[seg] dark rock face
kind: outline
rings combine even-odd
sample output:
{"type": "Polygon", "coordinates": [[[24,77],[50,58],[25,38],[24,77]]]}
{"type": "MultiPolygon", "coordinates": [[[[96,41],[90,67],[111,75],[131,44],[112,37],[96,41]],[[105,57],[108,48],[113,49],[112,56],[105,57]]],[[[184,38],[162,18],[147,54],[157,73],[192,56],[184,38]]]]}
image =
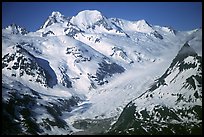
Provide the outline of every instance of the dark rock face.
{"type": "Polygon", "coordinates": [[[109,133],[108,134],[140,135],[174,135],[172,134],[179,135],[186,135],[190,134],[195,135],[201,135],[202,133],[202,122],[198,123],[190,122],[184,122],[179,118],[181,113],[183,117],[188,118],[190,114],[191,115],[195,115],[196,119],[198,119],[202,120],[202,107],[196,105],[189,109],[182,109],[174,110],[174,109],[159,105],[154,107],[154,108],[151,112],[144,109],[140,111],[136,111],[136,107],[134,104],[130,104],[130,105],[126,107],[116,123],[113,125],[109,133]],[[180,121],[175,123],[171,122],[172,120],[180,121]]]}
{"type": "Polygon", "coordinates": [[[156,38],[158,38],[162,40],[163,38],[163,36],[156,31],[154,31],[153,34],[156,38]]]}
{"type": "Polygon", "coordinates": [[[96,89],[97,87],[97,85],[103,85],[109,82],[108,78],[109,79],[112,75],[113,77],[113,74],[122,73],[126,70],[121,66],[113,62],[110,62],[104,58],[101,63],[98,63],[99,66],[98,69],[97,68],[95,75],[94,73],[90,74],[88,73],[87,75],[91,83],[90,88],[88,89],[92,89],[92,88],[96,89]]]}
{"type": "Polygon", "coordinates": [[[24,42],[20,42],[19,45],[21,45],[21,48],[22,46],[25,50],[29,51],[32,51],[39,55],[43,54],[42,53],[42,50],[35,46],[36,45],[32,42],[28,43],[23,41],[24,42]]]}
{"type": "MultiPolygon", "coordinates": [[[[188,44],[189,43],[185,43],[181,49],[179,51],[176,57],[175,57],[170,65],[170,66],[166,71],[160,78],[156,80],[155,85],[154,83],[150,89],[150,91],[152,91],[159,87],[161,85],[165,85],[165,80],[164,80],[167,76],[171,74],[171,70],[172,71],[174,67],[178,67],[180,72],[179,73],[187,69],[194,68],[199,64],[192,63],[194,64],[189,63],[191,64],[186,64],[183,60],[189,56],[195,57],[194,58],[196,61],[197,59],[200,65],[199,66],[200,69],[198,71],[203,69],[201,69],[202,63],[202,58],[199,56],[197,54],[188,44]]],[[[201,85],[201,82],[202,84],[200,76],[196,75],[197,79],[198,77],[198,81],[201,85]]]]}
{"type": "Polygon", "coordinates": [[[2,69],[7,69],[13,72],[11,75],[11,76],[18,77],[24,77],[25,75],[29,76],[33,76],[32,77],[27,80],[39,83],[44,86],[47,87],[52,87],[57,84],[57,80],[55,72],[52,69],[47,61],[39,58],[37,58],[30,53],[21,46],[23,45],[19,45],[19,44],[13,47],[14,51],[14,52],[4,55],[2,59],[2,69]],[[10,68],[9,66],[10,63],[10,68]]]}
{"type": "Polygon", "coordinates": [[[95,23],[91,26],[93,30],[94,28],[95,30],[95,25],[100,26],[102,25],[104,28],[108,30],[108,31],[114,29],[112,28],[111,28],[105,20],[104,18],[100,20],[95,23]]]}
{"type": "Polygon", "coordinates": [[[84,51],[76,47],[70,47],[72,48],[67,48],[66,52],[67,51],[66,55],[67,54],[71,54],[76,58],[74,62],[77,63],[89,61],[91,61],[91,57],[90,56],[86,56],[85,57],[84,52],[88,52],[88,50],[86,50],[84,51]]]}
{"type": "Polygon", "coordinates": [[[57,77],[54,71],[50,66],[48,61],[43,59],[39,58],[36,57],[35,59],[38,64],[41,68],[43,68],[44,71],[46,76],[48,86],[52,88],[53,86],[57,84],[57,77]]]}
{"type": "Polygon", "coordinates": [[[177,55],[173,61],[174,62],[170,65],[173,66],[177,61],[182,62],[186,57],[191,56],[197,56],[197,54],[193,48],[192,49],[188,43],[185,43],[181,49],[179,51],[177,55]]]}
{"type": "Polygon", "coordinates": [[[67,33],[68,28],[63,31],[65,31],[67,36],[72,37],[73,37],[78,33],[83,33],[85,31],[78,30],[74,28],[71,28],[67,33]]]}
{"type": "Polygon", "coordinates": [[[96,72],[96,77],[99,85],[103,85],[104,84],[104,80],[106,77],[110,77],[114,74],[117,73],[121,73],[125,71],[125,69],[117,64],[116,63],[112,63],[106,62],[104,59],[100,64],[99,62],[99,67],[97,71],[96,72]]]}
{"type": "Polygon", "coordinates": [[[118,26],[113,22],[111,22],[116,28],[118,32],[123,33],[125,32],[118,26]]]}
{"type": "Polygon", "coordinates": [[[2,94],[4,97],[2,100],[2,117],[3,115],[2,124],[4,125],[2,130],[2,134],[7,135],[31,134],[41,134],[46,133],[50,131],[55,127],[59,128],[59,130],[62,129],[67,131],[67,133],[71,133],[72,132],[70,128],[67,124],[62,118],[62,112],[67,111],[65,112],[69,112],[72,110],[72,106],[75,106],[81,100],[77,97],[72,97],[68,99],[60,97],[48,96],[51,99],[49,100],[50,101],[42,99],[47,96],[45,95],[39,94],[39,93],[25,86],[18,82],[13,82],[12,85],[16,85],[18,88],[13,89],[11,86],[3,83],[2,90],[2,94]]]}
{"type": "Polygon", "coordinates": [[[75,25],[69,22],[68,23],[67,25],[68,27],[64,29],[64,33],[65,32],[67,36],[74,38],[78,33],[82,33],[86,32],[82,30],[75,25]]]}
{"type": "Polygon", "coordinates": [[[62,77],[61,81],[62,85],[68,88],[71,88],[72,87],[72,83],[69,77],[66,73],[67,73],[67,70],[64,68],[59,67],[59,71],[60,70],[63,77],[62,77]]]}
{"type": "Polygon", "coordinates": [[[45,33],[42,33],[42,37],[47,37],[49,35],[55,35],[54,32],[50,31],[49,31],[45,33]]]}

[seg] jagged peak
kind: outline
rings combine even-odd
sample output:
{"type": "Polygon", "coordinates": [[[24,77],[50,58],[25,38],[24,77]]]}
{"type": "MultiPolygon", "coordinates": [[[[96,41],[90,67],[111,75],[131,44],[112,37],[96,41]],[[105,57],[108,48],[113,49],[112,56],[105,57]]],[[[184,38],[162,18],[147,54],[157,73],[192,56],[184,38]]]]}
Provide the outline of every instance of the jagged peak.
{"type": "Polygon", "coordinates": [[[179,62],[183,62],[183,60],[189,56],[193,56],[193,57],[197,56],[197,54],[193,48],[189,46],[191,45],[188,44],[188,40],[181,48],[176,56],[173,60],[170,66],[170,68],[173,68],[176,63],[179,62]]]}
{"type": "Polygon", "coordinates": [[[64,15],[61,14],[59,11],[53,11],[51,15],[51,17],[62,17],[63,16],[64,17],[64,15]]]}
{"type": "Polygon", "coordinates": [[[13,23],[9,25],[4,29],[7,29],[11,27],[12,28],[17,28],[15,29],[20,28],[24,29],[24,28],[14,23],[13,23]]]}
{"type": "Polygon", "coordinates": [[[65,16],[60,13],[59,11],[53,11],[49,17],[48,21],[50,19],[51,20],[55,20],[57,22],[64,22],[66,20],[65,16]]]}
{"type": "Polygon", "coordinates": [[[193,48],[192,49],[188,43],[188,40],[182,47],[179,51],[178,53],[179,55],[186,54],[189,56],[192,55],[192,56],[197,55],[197,54],[193,48]]]}
{"type": "Polygon", "coordinates": [[[28,33],[28,32],[25,28],[18,25],[14,23],[11,24],[4,28],[4,29],[8,31],[12,34],[20,34],[24,35],[28,33]]]}
{"type": "Polygon", "coordinates": [[[11,26],[12,27],[21,27],[17,25],[18,24],[13,23],[8,26],[7,27],[11,26]]]}
{"type": "Polygon", "coordinates": [[[53,11],[46,21],[45,21],[44,25],[43,25],[39,28],[45,28],[52,25],[52,24],[57,23],[62,23],[67,20],[66,19],[64,16],[65,15],[63,15],[58,11],[53,11]]]}

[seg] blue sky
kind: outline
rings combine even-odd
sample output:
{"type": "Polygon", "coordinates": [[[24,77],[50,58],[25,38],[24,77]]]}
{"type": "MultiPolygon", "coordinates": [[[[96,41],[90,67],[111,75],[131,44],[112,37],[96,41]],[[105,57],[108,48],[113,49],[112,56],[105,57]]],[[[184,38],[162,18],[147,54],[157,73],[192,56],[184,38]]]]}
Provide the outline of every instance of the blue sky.
{"type": "Polygon", "coordinates": [[[83,10],[98,10],[104,15],[109,18],[111,17],[115,17],[133,21],[144,19],[148,22],[153,25],[165,26],[169,26],[177,30],[190,30],[198,28],[202,26],[202,2],[2,2],[2,27],[8,26],[12,23],[16,23],[16,24],[26,28],[27,30],[32,31],[36,31],[42,25],[49,15],[51,15],[52,11],[58,11],[62,13],[65,17],[69,17],[74,16],[79,12],[83,10]]]}

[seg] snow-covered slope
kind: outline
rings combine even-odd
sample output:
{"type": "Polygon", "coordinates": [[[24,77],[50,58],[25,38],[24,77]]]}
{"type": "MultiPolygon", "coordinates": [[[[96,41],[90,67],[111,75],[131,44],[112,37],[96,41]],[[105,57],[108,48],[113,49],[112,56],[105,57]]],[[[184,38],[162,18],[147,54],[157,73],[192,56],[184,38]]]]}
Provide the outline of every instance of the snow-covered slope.
{"type": "Polygon", "coordinates": [[[144,20],[134,21],[129,21],[121,19],[115,18],[113,18],[111,19],[113,23],[117,24],[119,26],[125,31],[134,31],[146,33],[150,33],[154,31],[150,24],[148,23],[146,23],[148,22],[144,20]]]}
{"type": "Polygon", "coordinates": [[[170,66],[162,76],[156,80],[156,82],[145,92],[140,96],[130,102],[124,109],[121,115],[118,120],[113,126],[110,131],[110,134],[201,134],[202,132],[201,127],[202,129],[202,58],[196,54],[194,50],[186,43],[181,49],[177,55],[173,60],[170,66]]]}
{"type": "Polygon", "coordinates": [[[63,112],[69,113],[72,109],[72,107],[77,105],[78,102],[80,102],[80,98],[76,96],[68,97],[63,95],[59,96],[53,95],[42,94],[24,85],[17,81],[13,81],[13,79],[3,75],[2,84],[2,126],[2,134],[6,135],[10,134],[11,135],[22,134],[20,135],[37,134],[55,134],[53,135],[60,134],[68,134],[72,133],[72,127],[65,122],[61,117],[63,112]]]}
{"type": "MultiPolygon", "coordinates": [[[[59,12],[52,12],[40,29],[34,32],[28,32],[20,26],[12,25],[2,29],[2,75],[3,91],[4,113],[11,123],[15,121],[17,117],[25,117],[23,113],[22,116],[16,114],[21,113],[21,108],[28,108],[29,114],[33,116],[34,120],[39,116],[40,120],[35,123],[38,124],[43,121],[43,117],[39,110],[49,114],[50,110],[45,111],[45,107],[56,106],[52,116],[55,118],[48,117],[52,120],[34,129],[36,131],[26,130],[31,125],[26,125],[23,120],[17,119],[18,123],[22,124],[16,134],[71,134],[75,132],[86,130],[84,127],[74,127],[75,123],[87,119],[96,120],[112,119],[108,122],[115,122],[126,105],[131,100],[140,96],[154,83],[154,79],[162,75],[171,62],[176,56],[182,45],[187,42],[200,56],[202,53],[202,29],[198,29],[190,31],[177,31],[167,27],[151,25],[144,20],[134,21],[129,21],[121,19],[105,17],[101,12],[94,10],[85,10],[72,17],[66,17],[59,12]],[[12,105],[12,107],[17,109],[15,114],[7,108],[12,102],[16,98],[24,100],[24,91],[28,92],[29,96],[35,105],[29,108],[25,102],[12,105]],[[61,102],[55,102],[63,98],[66,103],[69,99],[77,98],[71,106],[67,113],[65,109],[61,109],[65,105],[61,102]],[[65,123],[56,128],[52,121],[65,123]],[[41,106],[36,102],[43,102],[41,106]],[[36,97],[37,94],[42,97],[36,97]],[[45,130],[46,126],[50,127],[45,130]]],[[[181,75],[183,72],[172,68],[166,80],[167,84],[172,84],[171,77],[180,76],[176,82],[178,85],[182,85],[183,80],[187,77],[181,75]]],[[[186,56],[184,61],[180,66],[190,63],[195,65],[199,61],[190,56],[186,56]],[[196,62],[192,63],[192,59],[196,62]]],[[[4,131],[4,134],[9,134],[9,129],[4,131]]],[[[185,72],[189,74],[195,69],[185,72]]],[[[196,79],[193,76],[189,81],[196,79]]],[[[10,123],[4,123],[9,125],[10,123]]]]}

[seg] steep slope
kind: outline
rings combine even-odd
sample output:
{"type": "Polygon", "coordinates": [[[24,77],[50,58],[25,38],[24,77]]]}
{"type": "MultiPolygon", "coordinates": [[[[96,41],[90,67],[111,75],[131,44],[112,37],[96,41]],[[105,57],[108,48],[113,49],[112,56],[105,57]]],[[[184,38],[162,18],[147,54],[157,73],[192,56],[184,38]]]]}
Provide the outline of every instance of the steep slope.
{"type": "Polygon", "coordinates": [[[186,43],[181,49],[173,60],[170,66],[162,76],[152,85],[150,89],[132,101],[125,107],[118,120],[112,127],[109,132],[109,134],[174,134],[202,134],[202,74],[202,58],[196,54],[194,50],[186,43]]]}
{"type": "MultiPolygon", "coordinates": [[[[3,74],[5,74],[10,77],[16,77],[16,79],[20,79],[19,78],[23,81],[30,82],[36,82],[43,86],[48,87],[48,86],[51,87],[55,84],[57,83],[56,78],[52,77],[52,75],[49,71],[42,68],[37,62],[41,61],[44,63],[48,63],[42,59],[38,58],[37,58],[23,48],[21,44],[17,44],[12,47],[9,47],[9,53],[3,56],[2,61],[2,68],[3,74]]],[[[54,75],[56,74],[52,71],[52,72],[54,75]]]]}
{"type": "Polygon", "coordinates": [[[53,13],[52,11],[51,17],[50,15],[46,21],[45,21],[44,25],[40,27],[41,29],[44,28],[48,27],[56,23],[64,23],[67,19],[63,16],[65,15],[63,15],[59,12],[58,11],[54,11],[53,13]]]}
{"type": "Polygon", "coordinates": [[[39,134],[69,134],[72,132],[72,128],[61,118],[63,112],[67,113],[71,111],[73,106],[76,106],[80,101],[79,97],[75,96],[69,97],[64,97],[42,94],[20,83],[21,82],[13,81],[10,77],[3,76],[2,85],[2,118],[3,116],[2,123],[2,135],[27,135],[32,134],[30,135],[39,134]]]}

